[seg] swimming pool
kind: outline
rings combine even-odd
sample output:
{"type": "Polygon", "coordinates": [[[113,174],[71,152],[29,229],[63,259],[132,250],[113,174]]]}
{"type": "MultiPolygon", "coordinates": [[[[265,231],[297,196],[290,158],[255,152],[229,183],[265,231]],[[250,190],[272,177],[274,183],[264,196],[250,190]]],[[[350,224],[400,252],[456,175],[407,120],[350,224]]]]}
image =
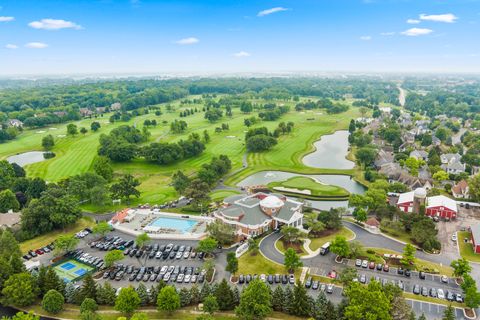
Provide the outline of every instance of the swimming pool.
{"type": "Polygon", "coordinates": [[[182,233],[186,233],[191,231],[196,224],[199,223],[195,220],[187,219],[182,219],[170,217],[159,217],[149,224],[148,226],[158,228],[166,228],[175,229],[182,233]]]}

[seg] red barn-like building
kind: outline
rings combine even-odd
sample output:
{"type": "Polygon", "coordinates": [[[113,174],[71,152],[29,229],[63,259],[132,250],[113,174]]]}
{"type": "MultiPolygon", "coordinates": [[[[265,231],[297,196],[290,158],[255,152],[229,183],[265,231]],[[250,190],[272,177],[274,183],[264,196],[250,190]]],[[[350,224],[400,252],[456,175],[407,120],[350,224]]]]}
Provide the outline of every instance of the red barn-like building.
{"type": "Polygon", "coordinates": [[[425,214],[432,217],[437,217],[441,218],[454,219],[457,217],[458,212],[457,205],[456,201],[452,199],[442,195],[430,197],[425,197],[426,193],[422,190],[418,189],[417,190],[401,194],[400,195],[397,203],[397,207],[401,210],[405,212],[418,212],[420,204],[424,204],[425,208],[425,214]]]}
{"type": "Polygon", "coordinates": [[[471,227],[471,238],[473,246],[473,249],[476,254],[480,254],[480,224],[474,225],[476,226],[471,227]]]}

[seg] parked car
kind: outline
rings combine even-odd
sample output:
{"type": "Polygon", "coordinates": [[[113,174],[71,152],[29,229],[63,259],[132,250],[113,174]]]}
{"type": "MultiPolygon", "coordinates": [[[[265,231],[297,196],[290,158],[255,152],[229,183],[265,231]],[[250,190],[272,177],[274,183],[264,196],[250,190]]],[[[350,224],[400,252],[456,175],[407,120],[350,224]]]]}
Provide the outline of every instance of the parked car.
{"type": "Polygon", "coordinates": [[[437,297],[440,299],[445,299],[445,294],[443,290],[443,288],[442,290],[441,288],[437,290],[437,297]]]}
{"type": "Polygon", "coordinates": [[[366,275],[364,274],[363,273],[360,277],[359,281],[361,282],[359,283],[365,284],[366,282],[366,275]]]}
{"type": "Polygon", "coordinates": [[[436,298],[437,296],[437,290],[435,288],[431,288],[429,293],[431,297],[436,298]]]}
{"type": "Polygon", "coordinates": [[[374,269],[375,267],[375,262],[370,262],[369,265],[369,269],[374,269]]]}
{"type": "Polygon", "coordinates": [[[421,292],[422,296],[426,296],[424,297],[428,296],[428,289],[426,287],[422,287],[421,292]]]}
{"type": "Polygon", "coordinates": [[[419,278],[423,280],[425,280],[426,276],[425,278],[425,273],[422,271],[420,271],[419,274],[419,278]]]}
{"type": "Polygon", "coordinates": [[[327,284],[326,291],[327,293],[332,294],[334,290],[334,288],[333,284],[327,284]]]}
{"type": "Polygon", "coordinates": [[[305,286],[306,288],[310,288],[312,285],[312,277],[308,277],[306,281],[305,282],[305,286]]]}
{"type": "Polygon", "coordinates": [[[405,275],[406,277],[410,277],[411,275],[411,271],[408,269],[405,270],[405,275]]]}
{"type": "Polygon", "coordinates": [[[295,284],[295,276],[292,274],[290,274],[289,277],[289,283],[291,284],[295,284]]]}
{"type": "Polygon", "coordinates": [[[421,290],[419,285],[417,284],[415,284],[413,288],[413,293],[417,295],[419,295],[421,290]]]}
{"type": "Polygon", "coordinates": [[[385,272],[389,272],[389,267],[386,263],[383,267],[383,271],[385,272]]]}
{"type": "Polygon", "coordinates": [[[441,282],[446,283],[448,283],[448,277],[446,275],[442,275],[441,278],[441,282]]]}
{"type": "Polygon", "coordinates": [[[383,269],[383,265],[380,263],[379,262],[376,266],[376,270],[381,271],[383,269]]]}
{"type": "Polygon", "coordinates": [[[362,264],[362,260],[360,259],[356,259],[355,264],[356,267],[361,267],[362,264]]]}
{"type": "Polygon", "coordinates": [[[241,274],[240,276],[239,274],[239,278],[238,282],[239,284],[243,284],[245,282],[245,278],[243,274],[241,274]]]}
{"type": "Polygon", "coordinates": [[[362,263],[362,265],[360,265],[364,268],[367,268],[368,266],[368,261],[367,260],[363,260],[362,263]]]}
{"type": "Polygon", "coordinates": [[[319,286],[319,282],[318,280],[314,280],[312,284],[312,289],[314,290],[318,290],[319,286]]]}

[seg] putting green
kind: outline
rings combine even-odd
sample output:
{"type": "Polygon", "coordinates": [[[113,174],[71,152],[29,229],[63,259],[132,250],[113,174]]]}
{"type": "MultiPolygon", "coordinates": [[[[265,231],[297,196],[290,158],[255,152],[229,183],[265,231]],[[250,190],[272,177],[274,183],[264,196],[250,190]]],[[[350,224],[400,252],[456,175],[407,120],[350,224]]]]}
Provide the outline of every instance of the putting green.
{"type": "Polygon", "coordinates": [[[323,184],[309,177],[297,176],[288,179],[284,181],[276,182],[272,182],[268,184],[268,187],[278,192],[297,195],[299,197],[312,198],[310,199],[321,198],[330,198],[334,199],[345,198],[349,196],[349,192],[343,188],[338,186],[323,184]]]}

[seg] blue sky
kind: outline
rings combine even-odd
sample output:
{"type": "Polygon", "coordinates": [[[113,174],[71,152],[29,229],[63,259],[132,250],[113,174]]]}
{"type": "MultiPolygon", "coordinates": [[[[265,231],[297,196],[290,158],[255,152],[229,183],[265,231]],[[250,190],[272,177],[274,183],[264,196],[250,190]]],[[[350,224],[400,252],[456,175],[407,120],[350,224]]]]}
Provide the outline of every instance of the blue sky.
{"type": "Polygon", "coordinates": [[[230,0],[217,1],[131,0],[6,0],[0,1],[0,74],[143,73],[182,72],[230,72],[347,71],[376,72],[380,71],[429,72],[480,72],[480,0],[320,0],[268,1],[230,0]]]}

